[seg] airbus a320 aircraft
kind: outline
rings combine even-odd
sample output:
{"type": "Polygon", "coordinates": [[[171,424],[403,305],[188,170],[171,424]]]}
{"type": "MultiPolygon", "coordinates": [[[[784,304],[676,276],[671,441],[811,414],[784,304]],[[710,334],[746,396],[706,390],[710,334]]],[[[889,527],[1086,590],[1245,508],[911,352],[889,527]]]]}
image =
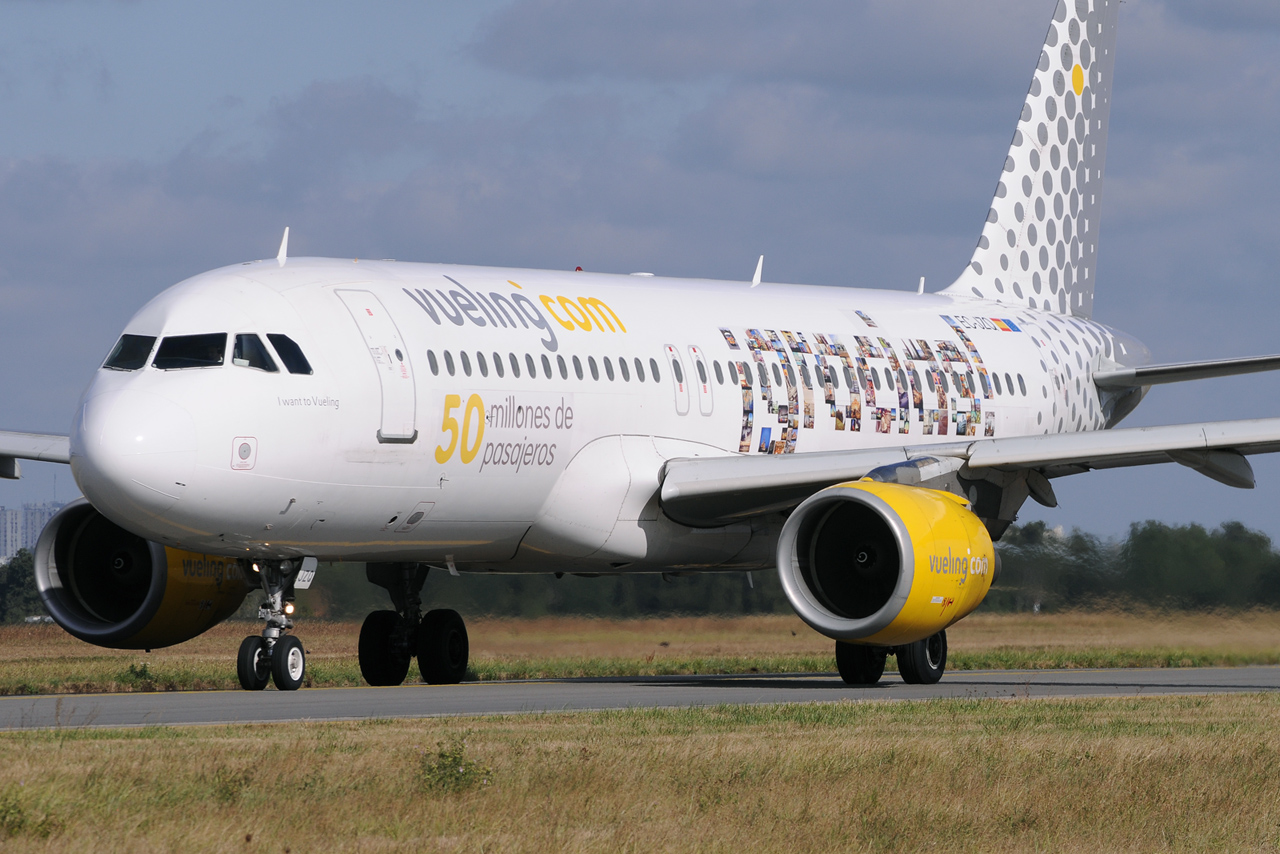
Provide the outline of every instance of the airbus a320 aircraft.
{"type": "Polygon", "coordinates": [[[193,638],[233,613],[251,591],[261,590],[264,629],[241,646],[237,672],[245,689],[296,689],[305,679],[305,651],[293,633],[292,600],[324,561],[366,561],[368,581],[387,589],[395,609],[370,613],[359,635],[360,670],[373,686],[402,683],[414,658],[428,683],[458,682],[468,667],[467,629],[453,610],[422,611],[420,594],[427,571],[577,573],[745,571],[775,567],[797,615],[835,643],[840,675],[851,684],[875,683],[892,653],[907,682],[934,683],[946,667],[946,629],[980,604],[999,568],[993,546],[1028,498],[1054,507],[1053,478],[1101,468],[1175,462],[1234,487],[1254,485],[1247,455],[1280,450],[1280,418],[1113,430],[1154,384],[1276,369],[1280,357],[1154,366],[1141,342],[1091,319],[1118,0],[1059,0],[976,249],[955,283],[934,294],[760,283],[760,266],[752,283],[287,256],[287,229],[278,257],[204,272],[161,293],[134,315],[83,396],[69,436],[0,433],[0,475],[17,477],[19,458],[69,463],[84,497],[58,512],[38,540],[35,581],[57,624],[83,641],[111,648],[158,648],[193,638]]]}

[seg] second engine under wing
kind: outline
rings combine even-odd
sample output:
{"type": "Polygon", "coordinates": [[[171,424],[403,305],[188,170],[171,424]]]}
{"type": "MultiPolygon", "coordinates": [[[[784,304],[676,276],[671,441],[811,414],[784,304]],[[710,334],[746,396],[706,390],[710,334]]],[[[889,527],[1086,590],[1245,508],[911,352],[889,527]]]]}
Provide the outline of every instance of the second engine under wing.
{"type": "Polygon", "coordinates": [[[923,457],[955,459],[964,463],[963,470],[980,479],[987,472],[1036,472],[1048,478],[1098,469],[1177,462],[1232,487],[1253,488],[1255,478],[1245,455],[1280,452],[1280,418],[1270,418],[977,440],[961,442],[785,456],[736,456],[670,459],[664,467],[661,488],[662,510],[675,521],[697,527],[720,526],[755,515],[789,509],[821,488],[863,477],[877,468],[923,457]]]}

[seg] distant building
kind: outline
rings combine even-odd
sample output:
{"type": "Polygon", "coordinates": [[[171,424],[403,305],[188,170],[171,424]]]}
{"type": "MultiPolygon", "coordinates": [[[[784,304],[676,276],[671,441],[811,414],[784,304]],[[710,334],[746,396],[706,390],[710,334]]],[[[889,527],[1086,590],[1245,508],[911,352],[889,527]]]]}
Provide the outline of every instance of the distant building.
{"type": "Polygon", "coordinates": [[[0,507],[0,564],[6,564],[21,547],[22,529],[22,509],[0,507]]]}
{"type": "Polygon", "coordinates": [[[0,507],[0,563],[7,563],[17,551],[24,548],[34,550],[44,527],[56,512],[64,506],[61,502],[26,503],[22,508],[8,508],[0,507]]]}

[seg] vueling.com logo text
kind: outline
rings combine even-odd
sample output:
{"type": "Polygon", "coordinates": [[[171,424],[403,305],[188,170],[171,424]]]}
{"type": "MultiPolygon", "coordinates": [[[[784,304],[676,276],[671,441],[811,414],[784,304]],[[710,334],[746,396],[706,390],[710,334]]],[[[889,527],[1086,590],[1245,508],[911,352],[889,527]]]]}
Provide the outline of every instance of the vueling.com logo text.
{"type": "MultiPolygon", "coordinates": [[[[402,290],[439,326],[446,320],[459,327],[468,322],[479,327],[533,328],[544,333],[541,343],[551,352],[558,351],[558,343],[554,329],[534,301],[522,293],[473,292],[452,277],[444,276],[453,288],[402,290]]],[[[592,331],[627,332],[625,326],[612,308],[598,298],[538,295],[538,300],[560,327],[570,331],[592,331]]],[[[509,280],[510,285],[520,291],[521,286],[509,280]]]]}

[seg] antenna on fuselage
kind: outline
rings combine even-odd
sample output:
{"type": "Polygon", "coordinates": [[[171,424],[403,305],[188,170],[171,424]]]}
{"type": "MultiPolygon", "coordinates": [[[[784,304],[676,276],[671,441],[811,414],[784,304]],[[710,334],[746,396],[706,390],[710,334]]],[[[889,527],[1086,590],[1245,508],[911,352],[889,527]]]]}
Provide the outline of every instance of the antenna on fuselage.
{"type": "Polygon", "coordinates": [[[763,254],[759,258],[755,272],[752,280],[751,287],[754,288],[760,284],[761,280],[763,261],[763,254]]]}
{"type": "Polygon", "coordinates": [[[923,294],[925,285],[925,277],[921,275],[918,287],[917,294],[923,294]]]}
{"type": "Polygon", "coordinates": [[[277,257],[278,265],[283,266],[287,258],[288,243],[289,235],[289,227],[286,227],[284,231],[277,257]]]}

